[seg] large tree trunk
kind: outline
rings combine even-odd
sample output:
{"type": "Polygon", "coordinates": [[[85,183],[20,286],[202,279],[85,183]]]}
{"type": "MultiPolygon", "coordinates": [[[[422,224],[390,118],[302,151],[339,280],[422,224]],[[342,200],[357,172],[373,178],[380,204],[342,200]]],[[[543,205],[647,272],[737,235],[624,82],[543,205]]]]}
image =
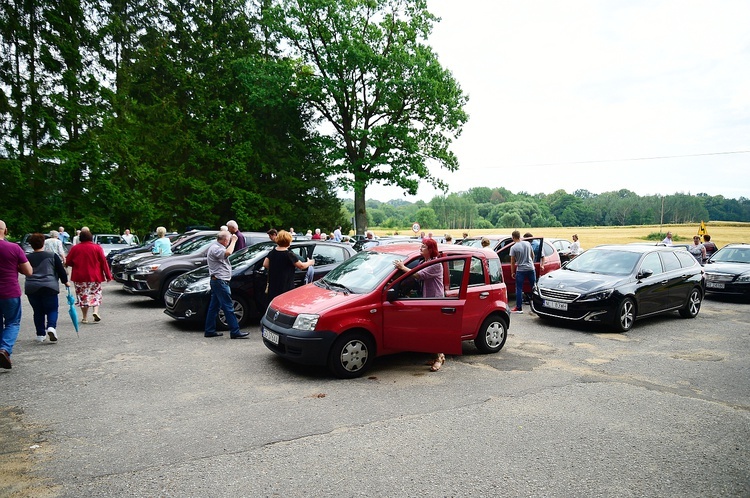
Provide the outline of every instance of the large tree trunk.
{"type": "Polygon", "coordinates": [[[365,197],[365,185],[355,187],[354,192],[354,203],[356,230],[356,234],[364,234],[367,224],[366,206],[365,197]]]}

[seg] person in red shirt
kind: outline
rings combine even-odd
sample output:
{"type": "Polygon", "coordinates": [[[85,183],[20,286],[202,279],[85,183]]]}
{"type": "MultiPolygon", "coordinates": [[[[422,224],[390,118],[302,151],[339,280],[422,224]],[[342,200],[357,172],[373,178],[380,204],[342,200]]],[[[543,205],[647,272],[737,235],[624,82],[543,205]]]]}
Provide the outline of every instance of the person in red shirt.
{"type": "Polygon", "coordinates": [[[94,235],[87,229],[82,229],[80,236],[80,243],[72,247],[66,259],[65,266],[72,268],[71,276],[82,312],[81,323],[88,323],[88,309],[93,307],[93,322],[100,322],[99,308],[102,301],[102,282],[113,280],[102,247],[92,242],[94,235]]]}

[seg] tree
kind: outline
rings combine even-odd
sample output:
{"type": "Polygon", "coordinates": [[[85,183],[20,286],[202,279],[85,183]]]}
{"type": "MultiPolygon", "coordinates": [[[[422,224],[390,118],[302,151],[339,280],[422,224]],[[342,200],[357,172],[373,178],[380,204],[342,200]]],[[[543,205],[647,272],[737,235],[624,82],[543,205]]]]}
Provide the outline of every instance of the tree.
{"type": "Polygon", "coordinates": [[[445,184],[430,172],[427,164],[433,162],[451,171],[458,169],[457,157],[448,149],[452,141],[459,134],[468,117],[463,109],[467,99],[452,74],[441,66],[435,53],[424,43],[438,19],[428,12],[425,0],[281,0],[276,9],[268,9],[268,23],[286,41],[301,64],[295,84],[324,123],[330,131],[321,142],[330,172],[345,189],[354,191],[357,230],[362,234],[367,220],[365,201],[366,187],[372,183],[398,186],[415,195],[421,179],[445,190],[445,184]]]}

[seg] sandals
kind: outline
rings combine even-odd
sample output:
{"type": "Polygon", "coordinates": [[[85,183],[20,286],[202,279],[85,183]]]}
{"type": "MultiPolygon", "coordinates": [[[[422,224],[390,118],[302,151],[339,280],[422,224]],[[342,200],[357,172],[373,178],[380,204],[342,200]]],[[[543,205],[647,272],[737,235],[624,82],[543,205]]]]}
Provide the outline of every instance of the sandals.
{"type": "Polygon", "coordinates": [[[87,319],[83,318],[80,323],[84,324],[88,324],[90,322],[87,319]]]}
{"type": "Polygon", "coordinates": [[[439,370],[445,362],[445,356],[443,353],[439,353],[436,358],[432,363],[432,365],[430,369],[430,371],[435,372],[439,370]]]}

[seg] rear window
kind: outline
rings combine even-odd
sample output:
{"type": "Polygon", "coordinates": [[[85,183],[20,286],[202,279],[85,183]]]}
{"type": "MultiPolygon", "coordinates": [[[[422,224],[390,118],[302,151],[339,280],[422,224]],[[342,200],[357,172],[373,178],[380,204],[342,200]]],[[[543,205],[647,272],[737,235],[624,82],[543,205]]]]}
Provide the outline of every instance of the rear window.
{"type": "Polygon", "coordinates": [[[344,251],[339,247],[316,245],[313,251],[312,257],[315,261],[315,265],[326,265],[337,264],[345,260],[344,255],[344,251]]]}
{"type": "Polygon", "coordinates": [[[673,252],[665,252],[661,253],[664,265],[666,271],[671,271],[679,269],[682,267],[677,255],[673,252]]]}
{"type": "Polygon", "coordinates": [[[686,251],[675,251],[673,254],[677,257],[683,268],[689,268],[697,264],[696,260],[691,254],[686,251]]]}

